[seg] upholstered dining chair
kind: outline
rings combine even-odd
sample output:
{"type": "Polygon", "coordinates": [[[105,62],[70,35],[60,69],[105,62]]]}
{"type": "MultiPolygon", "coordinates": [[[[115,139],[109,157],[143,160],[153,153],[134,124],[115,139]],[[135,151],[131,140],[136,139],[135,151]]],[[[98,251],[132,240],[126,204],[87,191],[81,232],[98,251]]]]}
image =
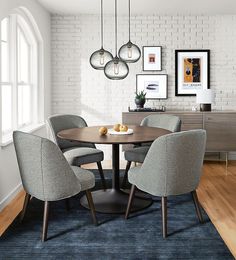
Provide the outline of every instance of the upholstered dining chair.
{"type": "Polygon", "coordinates": [[[24,204],[20,219],[22,222],[31,196],[44,202],[44,212],[43,223],[42,242],[47,239],[49,204],[53,201],[63,200],[71,197],[82,191],[85,191],[92,216],[94,224],[97,224],[97,221],[92,196],[90,191],[95,185],[95,178],[92,172],[80,168],[75,166],[70,166],[66,160],[63,154],[56,144],[47,139],[17,131],[16,130],[13,134],[14,143],[22,182],[24,188],[26,192],[24,204]]]}
{"type": "MultiPolygon", "coordinates": [[[[178,116],[169,115],[157,114],[153,114],[155,115],[150,115],[144,118],[141,123],[140,125],[143,126],[162,128],[168,130],[172,132],[179,132],[181,128],[181,121],[178,116]]],[[[125,188],[127,181],[128,172],[131,166],[132,161],[133,162],[138,163],[143,163],[144,160],[146,156],[151,145],[151,143],[146,144],[144,143],[129,150],[125,151],[124,155],[125,159],[127,162],[125,171],[121,187],[125,188]]]]}
{"type": "Polygon", "coordinates": [[[87,123],[82,117],[75,115],[70,115],[64,114],[62,115],[55,115],[48,118],[48,124],[50,128],[54,141],[59,147],[61,149],[69,164],[76,166],[80,166],[84,164],[93,163],[97,163],[98,168],[100,176],[104,190],[106,189],[106,183],[101,163],[103,161],[104,157],[103,151],[96,149],[95,145],[91,143],[85,143],[73,141],[64,140],[58,137],[57,135],[60,131],[72,128],[76,128],[87,127],[87,123]]]}
{"type": "Polygon", "coordinates": [[[167,238],[167,197],[173,195],[179,195],[187,193],[191,193],[193,198],[198,218],[201,224],[203,221],[196,191],[197,187],[198,187],[201,174],[206,142],[206,134],[205,130],[191,130],[188,131],[170,134],[160,137],[153,142],[142,165],[142,166],[131,168],[128,173],[128,180],[132,185],[125,217],[127,219],[129,215],[136,187],[139,189],[152,195],[161,197],[162,203],[162,216],[163,238],[167,238]]]}

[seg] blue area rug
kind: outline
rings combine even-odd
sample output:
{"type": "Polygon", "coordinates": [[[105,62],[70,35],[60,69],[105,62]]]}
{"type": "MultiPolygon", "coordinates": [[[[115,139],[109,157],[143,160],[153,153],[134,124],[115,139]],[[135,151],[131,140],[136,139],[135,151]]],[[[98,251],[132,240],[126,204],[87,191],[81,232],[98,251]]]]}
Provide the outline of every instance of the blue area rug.
{"type": "MultiPolygon", "coordinates": [[[[49,221],[48,240],[44,243],[40,242],[41,237],[43,210],[43,202],[33,199],[30,204],[23,224],[14,223],[0,240],[0,259],[93,259],[167,259],[200,259],[198,260],[210,259],[214,260],[221,259],[234,259],[213,225],[209,220],[206,214],[204,214],[205,223],[203,225],[199,224],[195,211],[194,205],[190,194],[188,195],[178,196],[169,198],[168,203],[168,238],[164,240],[162,237],[160,198],[155,198],[152,206],[145,210],[137,213],[132,214],[130,219],[125,220],[123,215],[96,214],[100,224],[97,227],[93,225],[89,211],[80,206],[79,199],[81,195],[71,199],[71,209],[68,213],[66,210],[64,201],[51,203],[49,221]]],[[[109,178],[109,173],[105,171],[106,176],[109,178]]],[[[99,185],[99,177],[97,180],[97,188],[99,185]]]]}

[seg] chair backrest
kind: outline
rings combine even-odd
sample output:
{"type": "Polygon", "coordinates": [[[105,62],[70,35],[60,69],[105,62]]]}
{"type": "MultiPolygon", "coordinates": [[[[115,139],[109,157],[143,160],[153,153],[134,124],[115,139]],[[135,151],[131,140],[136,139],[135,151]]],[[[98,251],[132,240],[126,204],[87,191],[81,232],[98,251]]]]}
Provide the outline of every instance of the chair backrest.
{"type": "Polygon", "coordinates": [[[69,165],[61,151],[56,144],[47,139],[30,134],[24,133],[16,130],[13,134],[13,138],[23,186],[26,192],[34,197],[44,201],[54,201],[69,197],[78,193],[81,189],[80,182],[69,165]]]}
{"type": "Polygon", "coordinates": [[[65,114],[63,115],[56,115],[49,117],[47,121],[51,131],[54,141],[62,150],[65,149],[75,147],[96,147],[92,144],[83,143],[81,142],[64,140],[58,137],[57,135],[60,131],[73,128],[78,128],[87,127],[87,123],[86,122],[82,117],[75,115],[69,115],[65,114]]]}
{"type": "Polygon", "coordinates": [[[151,146],[143,164],[141,167],[141,172],[139,176],[140,187],[139,188],[156,196],[166,196],[183,194],[195,190],[198,186],[201,174],[206,142],[206,130],[192,130],[183,132],[169,134],[156,139],[151,146]]]}
{"type": "Polygon", "coordinates": [[[150,115],[144,118],[141,123],[141,126],[145,126],[162,128],[168,130],[172,132],[179,132],[181,127],[181,121],[178,116],[159,114],[152,114],[154,115],[150,115]]]}

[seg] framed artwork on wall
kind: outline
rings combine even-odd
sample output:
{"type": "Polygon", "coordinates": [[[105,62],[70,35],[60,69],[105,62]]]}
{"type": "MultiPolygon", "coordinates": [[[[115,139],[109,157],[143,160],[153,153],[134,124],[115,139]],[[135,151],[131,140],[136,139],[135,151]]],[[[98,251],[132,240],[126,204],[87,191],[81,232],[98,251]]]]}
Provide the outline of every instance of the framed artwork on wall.
{"type": "Polygon", "coordinates": [[[178,96],[196,96],[197,90],[201,90],[210,88],[210,62],[209,64],[210,56],[210,50],[175,50],[175,95],[178,96]]]}
{"type": "Polygon", "coordinates": [[[160,46],[143,46],[143,71],[160,71],[162,70],[161,66],[162,64],[162,47],[160,46]]]}
{"type": "Polygon", "coordinates": [[[161,75],[153,74],[137,74],[136,77],[136,91],[137,93],[141,91],[147,92],[146,93],[146,99],[167,99],[167,94],[168,76],[165,74],[159,74],[161,75]]]}

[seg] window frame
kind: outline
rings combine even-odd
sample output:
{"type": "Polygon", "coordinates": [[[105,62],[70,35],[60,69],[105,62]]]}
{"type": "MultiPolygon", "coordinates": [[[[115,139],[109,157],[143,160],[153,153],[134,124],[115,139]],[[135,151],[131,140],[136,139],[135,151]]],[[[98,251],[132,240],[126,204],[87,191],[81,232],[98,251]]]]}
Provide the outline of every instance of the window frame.
{"type": "MultiPolygon", "coordinates": [[[[8,27],[7,30],[7,39],[6,43],[8,43],[7,54],[7,55],[9,59],[7,66],[8,64],[8,81],[4,81],[2,82],[1,78],[1,72],[0,75],[0,83],[1,81],[3,84],[7,83],[6,84],[10,83],[10,77],[11,79],[10,70],[10,45],[9,47],[10,43],[10,17],[8,16],[4,18],[1,22],[3,21],[5,19],[9,20],[7,22],[8,27]]],[[[0,24],[0,41],[2,44],[1,35],[1,23],[0,24]]],[[[1,43],[0,45],[0,58],[1,56],[1,43]]]]}
{"type": "MultiPolygon", "coordinates": [[[[8,51],[9,63],[9,82],[1,82],[1,72],[0,75],[0,98],[2,101],[2,85],[10,85],[12,89],[12,121],[11,119],[12,129],[6,132],[3,132],[2,127],[2,111],[0,114],[0,146],[6,145],[12,142],[12,132],[15,130],[19,130],[27,132],[31,132],[40,128],[44,125],[44,121],[43,78],[42,63],[43,65],[43,41],[36,24],[32,17],[22,8],[21,8],[5,18],[8,18],[8,30],[9,46],[8,51]],[[18,79],[18,57],[18,30],[23,36],[29,46],[29,51],[28,82],[20,82],[18,79]],[[25,85],[30,86],[30,121],[19,126],[18,107],[18,93],[19,87],[25,85]]],[[[1,43],[0,45],[0,60],[1,58],[1,43]]],[[[1,32],[1,26],[0,28],[0,34],[1,32]]]]}
{"type": "MultiPolygon", "coordinates": [[[[32,67],[36,66],[32,60],[32,56],[33,49],[30,43],[29,42],[29,37],[26,37],[21,24],[19,24],[19,20],[17,19],[18,20],[16,26],[17,34],[17,55],[16,59],[17,69],[16,73],[17,73],[16,85],[17,101],[17,129],[21,129],[27,127],[33,123],[33,116],[32,109],[34,109],[34,106],[32,101],[33,97],[33,92],[37,90],[34,89],[38,86],[34,86],[31,73],[32,71],[31,67],[32,67]],[[31,99],[30,104],[31,109],[30,114],[30,121],[27,122],[22,124],[19,123],[19,106],[18,108],[19,102],[19,87],[22,86],[30,86],[30,95],[31,99]],[[28,51],[28,77],[27,82],[25,81],[20,81],[19,78],[19,73],[20,59],[19,54],[18,56],[20,46],[18,44],[19,44],[19,40],[20,32],[26,42],[28,51]]],[[[34,69],[38,70],[37,67],[34,69]]]]}
{"type": "MultiPolygon", "coordinates": [[[[11,71],[10,67],[11,59],[11,55],[10,50],[12,46],[11,45],[11,38],[10,40],[11,32],[10,34],[11,29],[11,25],[10,16],[6,16],[1,22],[5,19],[7,19],[7,44],[8,42],[7,50],[8,64],[7,62],[8,68],[8,81],[2,81],[2,74],[0,70],[0,100],[2,100],[2,86],[6,86],[7,84],[10,88],[11,86],[11,91],[13,94],[13,83],[11,80],[11,71]]],[[[1,115],[1,120],[0,124],[1,128],[1,136],[5,136],[10,135],[13,129],[13,117],[12,115],[11,125],[11,129],[7,129],[6,131],[3,131],[2,126],[2,113],[1,115]]],[[[1,31],[2,28],[0,23],[0,43],[1,41],[0,48],[0,61],[1,59],[1,54],[2,54],[1,50],[2,46],[1,31]]],[[[12,98],[11,102],[13,105],[13,95],[12,98]]],[[[1,69],[1,65],[0,67],[1,69]]],[[[2,107],[0,108],[2,109],[2,107]]],[[[2,112],[2,110],[0,111],[2,112]]],[[[12,110],[11,112],[13,112],[12,110]]]]}

